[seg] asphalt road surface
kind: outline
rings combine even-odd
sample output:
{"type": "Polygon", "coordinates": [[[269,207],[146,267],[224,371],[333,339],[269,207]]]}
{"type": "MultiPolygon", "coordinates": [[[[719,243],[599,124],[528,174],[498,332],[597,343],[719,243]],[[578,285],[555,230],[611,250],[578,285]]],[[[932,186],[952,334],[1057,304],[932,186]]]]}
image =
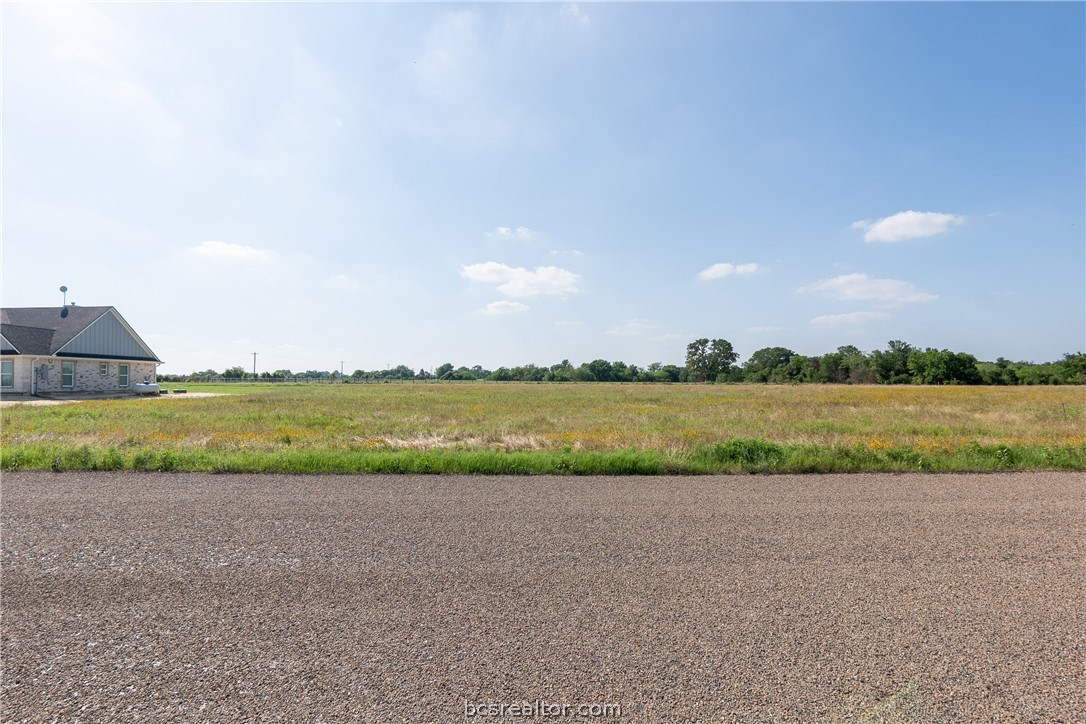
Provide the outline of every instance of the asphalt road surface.
{"type": "Polygon", "coordinates": [[[4,473],[2,480],[2,720],[80,720],[530,721],[931,721],[954,720],[1081,721],[1086,719],[1086,475],[1081,473],[613,478],[310,476],[82,473],[4,473]]]}

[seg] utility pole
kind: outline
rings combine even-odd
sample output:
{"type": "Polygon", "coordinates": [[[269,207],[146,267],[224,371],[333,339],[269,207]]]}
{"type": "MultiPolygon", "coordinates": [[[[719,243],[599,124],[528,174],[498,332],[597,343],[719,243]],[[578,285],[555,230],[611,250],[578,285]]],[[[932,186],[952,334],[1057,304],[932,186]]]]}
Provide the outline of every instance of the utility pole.
{"type": "Polygon", "coordinates": [[[343,379],[344,375],[344,361],[341,360],[341,380],[343,379]]]}
{"type": "Polygon", "coordinates": [[[252,353],[253,357],[253,373],[254,379],[256,376],[256,358],[258,353],[254,352],[252,353]]]}

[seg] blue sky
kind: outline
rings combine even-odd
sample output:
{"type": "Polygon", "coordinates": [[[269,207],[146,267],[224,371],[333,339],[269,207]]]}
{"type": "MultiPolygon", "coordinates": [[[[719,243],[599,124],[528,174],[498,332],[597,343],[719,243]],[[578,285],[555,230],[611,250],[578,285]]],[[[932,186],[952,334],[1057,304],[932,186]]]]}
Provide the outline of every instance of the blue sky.
{"type": "Polygon", "coordinates": [[[263,370],[410,367],[576,363],[599,359],[682,364],[687,342],[699,337],[728,338],[743,358],[768,345],[817,355],[849,343],[870,351],[892,339],[994,357],[1043,361],[1086,348],[1086,7],[1083,3],[525,4],[3,4],[3,305],[59,305],[61,283],[76,304],[116,306],[175,373],[237,365],[263,370]]]}

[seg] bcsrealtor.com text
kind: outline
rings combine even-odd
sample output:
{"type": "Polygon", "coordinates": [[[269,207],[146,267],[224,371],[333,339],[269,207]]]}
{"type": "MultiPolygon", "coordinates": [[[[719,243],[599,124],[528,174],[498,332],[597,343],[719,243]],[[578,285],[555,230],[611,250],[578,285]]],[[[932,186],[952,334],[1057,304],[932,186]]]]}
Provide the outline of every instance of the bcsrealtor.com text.
{"type": "Polygon", "coordinates": [[[538,700],[509,703],[503,702],[464,702],[464,716],[468,719],[480,717],[523,718],[574,718],[621,718],[623,709],[620,704],[606,703],[574,704],[555,703],[538,700]]]}

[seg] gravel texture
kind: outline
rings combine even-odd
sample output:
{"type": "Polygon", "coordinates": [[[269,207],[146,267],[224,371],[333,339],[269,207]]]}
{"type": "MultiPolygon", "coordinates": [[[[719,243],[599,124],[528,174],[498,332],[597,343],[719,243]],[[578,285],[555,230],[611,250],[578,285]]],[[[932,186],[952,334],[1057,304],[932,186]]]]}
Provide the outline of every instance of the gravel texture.
{"type": "Polygon", "coordinates": [[[1086,719],[1086,475],[1079,473],[614,478],[303,476],[95,473],[6,473],[2,480],[2,720],[80,720],[532,721],[929,721],[946,720],[1081,721],[1086,719]],[[494,708],[535,701],[534,716],[491,717],[494,708]],[[621,716],[578,717],[578,706],[620,706],[621,716]]]}

